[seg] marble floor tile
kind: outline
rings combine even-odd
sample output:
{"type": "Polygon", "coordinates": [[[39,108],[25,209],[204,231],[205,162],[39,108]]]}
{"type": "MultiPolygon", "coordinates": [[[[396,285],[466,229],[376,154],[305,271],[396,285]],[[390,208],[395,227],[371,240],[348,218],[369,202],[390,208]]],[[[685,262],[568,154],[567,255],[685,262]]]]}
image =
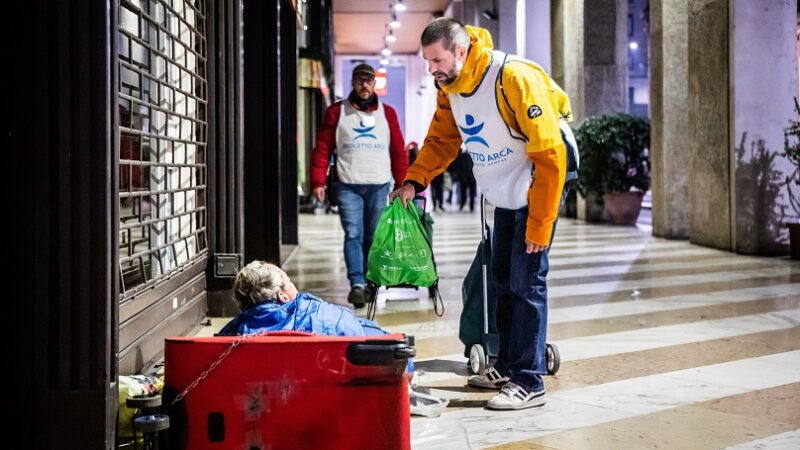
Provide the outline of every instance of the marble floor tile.
{"type": "MultiPolygon", "coordinates": [[[[617,354],[621,354],[698,342],[734,337],[754,333],[796,328],[800,319],[800,308],[783,311],[734,317],[724,319],[695,321],[690,323],[643,328],[563,339],[551,332],[548,341],[557,345],[561,354],[562,362],[602,357],[617,354]]],[[[463,357],[463,346],[449,338],[433,337],[418,340],[419,345],[426,345],[432,339],[440,343],[436,348],[440,350],[445,348],[445,344],[453,346],[457,353],[431,355],[427,353],[419,358],[434,357],[455,360],[463,357]]]]}
{"type": "Polygon", "coordinates": [[[550,308],[574,306],[632,300],[640,300],[670,296],[688,295],[726,290],[764,286],[786,283],[800,283],[800,273],[793,273],[789,275],[757,277],[723,281],[717,280],[704,283],[681,285],[669,285],[647,288],[626,289],[618,291],[566,295],[550,302],[550,308]]]}
{"type": "Polygon", "coordinates": [[[548,286],[549,297],[555,301],[561,297],[585,294],[594,294],[618,291],[634,291],[647,288],[696,284],[701,284],[709,282],[730,281],[761,277],[771,277],[788,276],[799,273],[797,269],[790,267],[774,266],[762,268],[746,269],[738,271],[722,271],[709,274],[702,273],[691,275],[680,275],[640,280],[627,280],[572,284],[562,284],[554,283],[553,287],[548,286]]]}
{"type": "Polygon", "coordinates": [[[800,382],[800,371],[794,362],[800,355],[800,350],[780,354],[748,359],[630,379],[548,394],[547,403],[544,407],[517,411],[493,411],[467,408],[447,413],[436,419],[412,419],[412,445],[416,448],[437,449],[482,448],[507,442],[525,440],[570,430],[583,428],[741,394],[751,390],[764,389],[800,382]],[[784,358],[790,361],[795,370],[779,370],[784,358]],[[741,376],[752,378],[747,387],[736,386],[741,376]],[[776,370],[772,377],[759,376],[766,367],[776,370]]]}
{"type": "Polygon", "coordinates": [[[707,273],[716,270],[751,268],[755,265],[759,267],[769,267],[775,265],[768,261],[758,262],[725,258],[707,258],[698,260],[665,262],[656,261],[645,264],[618,264],[612,265],[606,264],[599,266],[580,268],[564,268],[560,266],[554,266],[548,275],[549,279],[562,279],[592,277],[611,275],[631,275],[636,274],[641,277],[657,277],[669,274],[684,274],[680,271],[689,271],[686,273],[697,273],[698,268],[707,273]]]}
{"type": "MultiPolygon", "coordinates": [[[[553,330],[557,324],[633,316],[637,316],[636,325],[641,326],[663,325],[669,323],[669,315],[664,314],[667,320],[651,317],[645,321],[639,316],[684,309],[692,310],[697,318],[704,319],[719,315],[715,308],[702,308],[706,307],[748,303],[749,308],[734,309],[729,315],[742,315],[752,312],[759,312],[800,307],[800,283],[787,283],[757,288],[721,291],[694,295],[665,297],[655,300],[633,300],[576,307],[559,308],[555,307],[548,312],[548,322],[553,330]],[[765,301],[771,299],[782,299],[781,306],[765,301]]],[[[391,329],[424,338],[442,333],[457,334],[460,326],[460,320],[432,320],[426,314],[421,321],[409,323],[394,321],[391,329]]],[[[574,324],[582,330],[591,328],[590,324],[574,324]]],[[[680,323],[688,321],[686,317],[678,317],[680,323]]],[[[382,316],[381,325],[390,326],[382,316]]],[[[558,332],[559,337],[563,334],[558,332]]]]}
{"type": "MultiPolygon", "coordinates": [[[[652,375],[662,373],[762,356],[796,350],[800,350],[800,326],[788,329],[686,344],[578,360],[564,361],[557,375],[544,378],[549,393],[555,390],[569,389],[652,375]]],[[[425,372],[418,380],[421,385],[432,387],[462,391],[468,375],[465,358],[462,353],[417,360],[417,366],[425,372]]]]}
{"type": "Polygon", "coordinates": [[[796,297],[779,297],[735,303],[660,311],[635,315],[626,315],[575,322],[562,322],[553,324],[549,327],[548,340],[559,340],[603,334],[682,324],[696,323],[704,321],[730,318],[741,316],[795,309],[800,306],[796,297]]]}
{"type": "Polygon", "coordinates": [[[551,266],[552,269],[575,269],[592,268],[617,265],[635,266],[663,263],[684,263],[688,260],[695,261],[712,260],[719,260],[726,261],[735,259],[726,254],[708,253],[705,249],[691,248],[688,249],[681,249],[671,252],[665,252],[661,251],[648,253],[640,252],[618,253],[612,255],[606,254],[592,254],[568,258],[564,257],[557,257],[551,266]]]}
{"type": "MultiPolygon", "coordinates": [[[[431,304],[424,290],[397,290],[397,292],[387,292],[382,289],[378,299],[377,311],[379,315],[403,311],[414,311],[430,309],[431,304]]],[[[696,302],[702,305],[702,301],[693,296],[683,300],[683,296],[672,296],[671,302],[660,305],[646,302],[640,295],[628,295],[626,300],[620,299],[619,302],[630,302],[632,312],[640,308],[642,313],[618,314],[614,311],[623,311],[627,305],[620,305],[610,308],[607,317],[636,316],[641,316],[662,310],[668,311],[681,309],[677,305],[684,302],[688,308],[688,303],[696,302]]],[[[441,280],[440,293],[453,319],[452,326],[457,326],[457,319],[460,315],[462,305],[460,280],[441,280]]],[[[569,322],[577,323],[582,319],[564,320],[569,315],[563,315],[559,319],[559,310],[562,305],[558,299],[552,299],[551,306],[556,319],[550,322],[554,324],[569,322]]],[[[787,289],[777,292],[776,296],[785,295],[791,296],[791,290],[800,289],[800,283],[780,283],[787,289]]],[[[747,301],[748,292],[744,291],[741,295],[733,295],[730,302],[718,301],[717,305],[736,304],[741,301],[747,301]]],[[[768,292],[776,292],[779,288],[770,287],[765,290],[754,294],[750,290],[751,298],[765,298],[768,292]]],[[[599,317],[605,309],[602,297],[591,297],[601,304],[594,307],[594,311],[601,311],[595,316],[599,317]]],[[[787,298],[788,302],[795,301],[800,307],[800,295],[787,298]]],[[[592,308],[587,308],[585,314],[588,316],[592,314],[592,308]]],[[[660,315],[668,321],[669,315],[660,315]]],[[[713,304],[713,299],[708,299],[709,304],[713,304]]],[[[573,309],[570,313],[574,313],[578,309],[573,309]]],[[[725,294],[717,294],[718,298],[725,294]]]]}
{"type": "MultiPolygon", "coordinates": [[[[558,433],[527,441],[508,444],[490,448],[515,448],[514,444],[523,448],[527,445],[561,449],[588,449],[597,450],[677,448],[691,450],[709,450],[725,448],[733,444],[763,441],[770,444],[789,443],[794,439],[793,430],[796,426],[757,415],[735,415],[705,408],[709,402],[701,402],[694,405],[681,407],[579,429],[558,433]]],[[[743,394],[727,397],[720,401],[747,401],[743,394]]],[[[775,389],[767,389],[759,392],[769,392],[775,389]]]]}
{"type": "Polygon", "coordinates": [[[655,348],[736,336],[746,334],[797,327],[800,319],[800,309],[793,310],[690,323],[588,336],[563,340],[555,340],[562,354],[562,360],[583,359],[618,353],[625,353],[655,348]]]}
{"type": "Polygon", "coordinates": [[[753,417],[788,424],[795,428],[800,428],[800,383],[792,383],[773,388],[753,391],[736,396],[710,401],[698,406],[728,414],[734,414],[746,417],[753,417]]]}
{"type": "Polygon", "coordinates": [[[800,350],[800,328],[794,327],[789,329],[725,338],[621,354],[615,354],[597,358],[564,362],[556,378],[589,385],[638,377],[737,360],[796,350],[800,350]]]}
{"type": "Polygon", "coordinates": [[[797,450],[800,446],[800,428],[794,430],[769,436],[759,439],[742,443],[734,446],[727,447],[723,450],[797,450]]]}

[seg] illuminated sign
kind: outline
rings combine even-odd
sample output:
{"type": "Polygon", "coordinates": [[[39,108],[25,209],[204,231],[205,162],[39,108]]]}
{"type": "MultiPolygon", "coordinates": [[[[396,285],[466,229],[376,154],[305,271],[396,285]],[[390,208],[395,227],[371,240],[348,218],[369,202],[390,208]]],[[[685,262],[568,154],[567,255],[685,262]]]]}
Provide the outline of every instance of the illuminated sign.
{"type": "Polygon", "coordinates": [[[380,97],[385,97],[388,93],[388,87],[387,74],[378,72],[375,78],[375,93],[380,97]]]}

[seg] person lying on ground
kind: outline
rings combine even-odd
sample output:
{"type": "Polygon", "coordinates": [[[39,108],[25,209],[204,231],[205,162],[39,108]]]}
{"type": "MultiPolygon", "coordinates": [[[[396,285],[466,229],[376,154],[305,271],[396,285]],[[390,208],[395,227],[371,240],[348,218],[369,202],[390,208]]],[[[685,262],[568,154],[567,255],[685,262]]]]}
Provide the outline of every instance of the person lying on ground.
{"type": "MultiPolygon", "coordinates": [[[[278,331],[283,330],[300,331],[330,336],[373,336],[390,334],[373,322],[356,316],[350,308],[330,303],[308,293],[299,291],[285,272],[274,264],[257,260],[250,263],[238,272],[234,284],[234,297],[242,312],[223,327],[219,334],[224,335],[252,334],[264,331],[278,331]]],[[[414,361],[409,358],[407,367],[408,373],[411,414],[435,417],[442,414],[449,401],[412,388],[411,380],[414,374],[414,361]]]]}
{"type": "Polygon", "coordinates": [[[222,328],[220,335],[249,334],[266,331],[292,330],[332,336],[368,336],[390,334],[373,322],[356,316],[350,308],[330,303],[306,292],[299,292],[287,274],[274,264],[257,260],[250,263],[238,272],[234,284],[234,298],[242,312],[222,328]]]}

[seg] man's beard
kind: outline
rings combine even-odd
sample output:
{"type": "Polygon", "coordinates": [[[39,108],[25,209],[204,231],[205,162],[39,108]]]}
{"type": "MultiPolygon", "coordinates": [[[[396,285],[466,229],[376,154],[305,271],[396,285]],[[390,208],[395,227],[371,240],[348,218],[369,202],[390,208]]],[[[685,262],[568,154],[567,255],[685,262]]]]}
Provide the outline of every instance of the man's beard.
{"type": "Polygon", "coordinates": [[[463,61],[457,59],[454,68],[449,71],[446,78],[442,81],[437,81],[440,86],[446,86],[452,84],[457,78],[460,74],[463,69],[463,65],[464,65],[463,61]]]}

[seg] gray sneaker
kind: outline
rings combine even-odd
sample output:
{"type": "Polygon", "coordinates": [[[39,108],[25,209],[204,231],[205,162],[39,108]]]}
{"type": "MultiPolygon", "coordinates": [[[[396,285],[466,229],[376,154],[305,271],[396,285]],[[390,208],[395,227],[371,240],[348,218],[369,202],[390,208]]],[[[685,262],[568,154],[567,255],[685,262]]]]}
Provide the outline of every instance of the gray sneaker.
{"type": "Polygon", "coordinates": [[[487,408],[494,410],[516,410],[541,406],[545,404],[545,391],[543,388],[539,391],[530,391],[515,383],[509,380],[503,387],[501,391],[487,402],[487,408]]]}
{"type": "Polygon", "coordinates": [[[508,377],[504,376],[492,366],[490,366],[485,370],[483,374],[470,376],[467,381],[468,385],[475,387],[490,389],[500,389],[505,383],[509,381],[508,377]]]}

